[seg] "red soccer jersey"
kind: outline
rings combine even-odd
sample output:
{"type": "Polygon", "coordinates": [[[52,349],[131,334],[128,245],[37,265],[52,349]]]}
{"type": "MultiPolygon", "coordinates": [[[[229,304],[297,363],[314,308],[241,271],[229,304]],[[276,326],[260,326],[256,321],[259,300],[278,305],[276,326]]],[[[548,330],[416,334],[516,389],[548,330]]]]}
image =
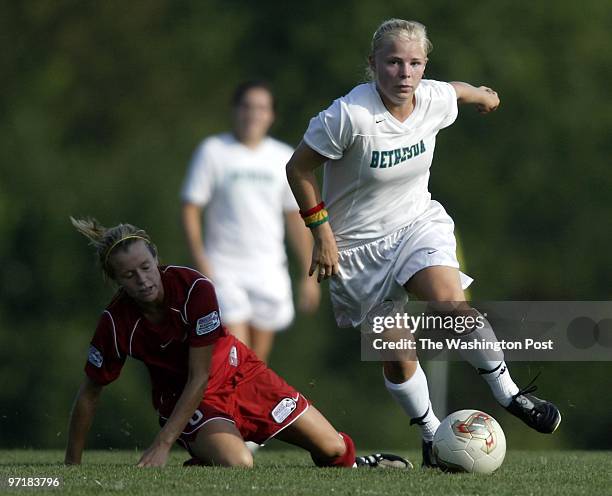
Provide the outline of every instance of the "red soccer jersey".
{"type": "Polygon", "coordinates": [[[169,266],[160,268],[165,297],[164,302],[168,309],[164,322],[155,324],[145,319],[136,303],[121,289],[102,313],[90,346],[85,372],[96,383],[106,385],[118,378],[126,358],[130,356],[145,363],[151,377],[153,406],[158,410],[170,413],[183,390],[188,374],[189,347],[214,346],[207,387],[204,396],[232,387],[232,381],[250,379],[266,368],[260,361],[239,361],[233,359],[232,348],[236,341],[221,324],[216,296],[212,282],[197,271],[186,267],[169,266]]]}

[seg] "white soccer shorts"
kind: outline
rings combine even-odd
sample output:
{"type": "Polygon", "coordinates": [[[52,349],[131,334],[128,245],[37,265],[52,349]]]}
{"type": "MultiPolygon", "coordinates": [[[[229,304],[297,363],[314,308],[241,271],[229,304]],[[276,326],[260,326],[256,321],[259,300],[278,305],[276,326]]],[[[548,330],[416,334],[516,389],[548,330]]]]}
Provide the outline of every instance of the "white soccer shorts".
{"type": "MultiPolygon", "coordinates": [[[[456,241],[454,235],[454,222],[439,203],[432,200],[428,209],[410,224],[384,237],[353,248],[346,249],[339,252],[340,275],[331,279],[330,286],[331,299],[337,324],[341,327],[358,327],[374,307],[385,300],[390,300],[403,304],[409,299],[403,286],[414,274],[425,268],[433,266],[447,266],[460,268],[456,255],[456,241]]],[[[474,279],[460,272],[461,282],[463,289],[467,288],[474,279]]]]}
{"type": "Polygon", "coordinates": [[[250,273],[248,282],[242,275],[226,270],[220,270],[215,273],[213,282],[216,290],[222,323],[229,325],[243,323],[247,323],[261,330],[280,331],[288,327],[294,319],[294,309],[292,299],[291,282],[285,268],[273,271],[262,271],[259,278],[250,273]]]}

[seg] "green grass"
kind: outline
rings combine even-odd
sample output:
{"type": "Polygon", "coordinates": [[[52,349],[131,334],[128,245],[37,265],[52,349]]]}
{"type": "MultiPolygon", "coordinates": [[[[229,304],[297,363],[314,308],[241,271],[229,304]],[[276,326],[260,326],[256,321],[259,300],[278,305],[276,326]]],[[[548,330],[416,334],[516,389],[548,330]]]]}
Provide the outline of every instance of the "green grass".
{"type": "MultiPolygon", "coordinates": [[[[463,495],[612,495],[612,452],[562,451],[547,452],[529,451],[509,451],[502,467],[494,475],[450,474],[416,469],[412,471],[379,470],[319,469],[312,466],[306,453],[296,450],[283,451],[264,449],[255,454],[256,468],[251,470],[214,468],[184,468],[180,465],[186,457],[183,452],[173,451],[170,462],[165,469],[138,469],[133,466],[140,454],[135,451],[86,451],[83,465],[76,467],[64,467],[61,463],[63,452],[30,450],[0,451],[0,492],[8,494],[40,493],[41,489],[7,489],[7,477],[59,477],[63,479],[61,490],[45,489],[45,493],[86,495],[112,492],[130,495],[234,495],[406,495],[410,496],[463,495]]],[[[402,453],[414,461],[421,460],[416,452],[402,453]]]]}

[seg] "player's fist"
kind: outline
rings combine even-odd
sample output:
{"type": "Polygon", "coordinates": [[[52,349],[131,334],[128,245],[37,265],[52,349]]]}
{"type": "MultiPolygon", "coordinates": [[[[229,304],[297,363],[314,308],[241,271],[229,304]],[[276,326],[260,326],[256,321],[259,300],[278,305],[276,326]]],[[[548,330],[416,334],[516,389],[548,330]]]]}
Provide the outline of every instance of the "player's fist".
{"type": "Polygon", "coordinates": [[[314,238],[314,242],[311,266],[309,270],[309,277],[316,273],[318,282],[329,278],[333,275],[339,274],[339,260],[338,251],[334,235],[328,222],[312,228],[312,233],[314,238]]]}
{"type": "Polygon", "coordinates": [[[481,97],[479,101],[476,106],[477,109],[481,114],[485,114],[496,110],[500,104],[500,100],[498,94],[492,89],[485,86],[478,87],[481,93],[481,97]]]}

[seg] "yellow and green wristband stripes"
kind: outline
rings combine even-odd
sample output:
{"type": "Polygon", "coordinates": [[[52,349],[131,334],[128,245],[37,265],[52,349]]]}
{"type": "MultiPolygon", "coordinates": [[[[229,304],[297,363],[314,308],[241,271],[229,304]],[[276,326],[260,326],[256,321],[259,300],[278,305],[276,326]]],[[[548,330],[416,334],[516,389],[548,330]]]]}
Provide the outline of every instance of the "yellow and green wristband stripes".
{"type": "Polygon", "coordinates": [[[303,219],[305,223],[306,227],[311,228],[318,226],[328,221],[328,213],[325,207],[324,201],[315,206],[305,211],[300,210],[300,214],[303,219]]]}

